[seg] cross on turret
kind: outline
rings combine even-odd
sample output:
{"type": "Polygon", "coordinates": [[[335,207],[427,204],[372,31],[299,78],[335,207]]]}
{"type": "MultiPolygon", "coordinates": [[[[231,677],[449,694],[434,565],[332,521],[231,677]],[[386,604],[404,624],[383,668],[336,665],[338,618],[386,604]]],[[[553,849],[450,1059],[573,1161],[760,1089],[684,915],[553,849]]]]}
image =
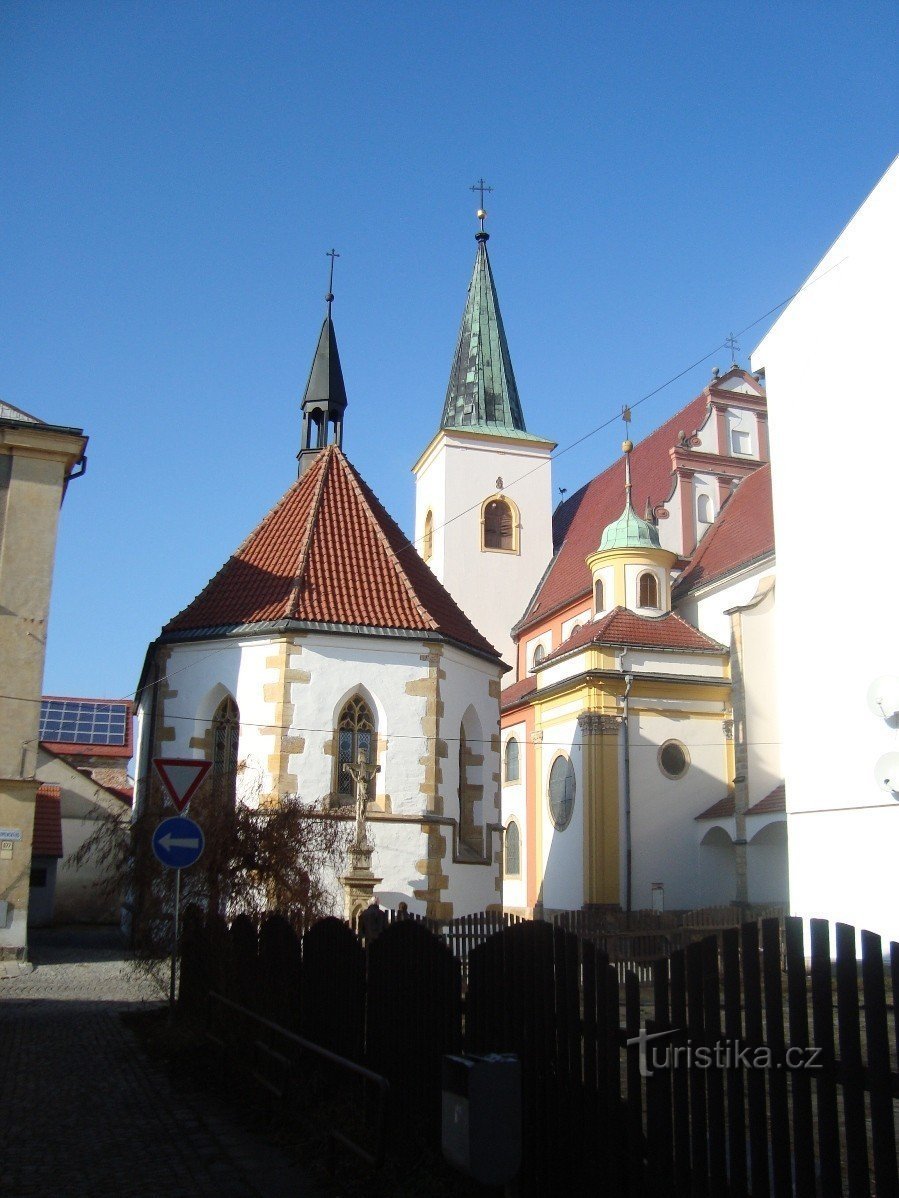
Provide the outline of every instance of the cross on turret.
{"type": "Polygon", "coordinates": [[[484,232],[484,224],[487,214],[484,205],[484,196],[485,192],[492,192],[493,188],[486,184],[482,177],[477,182],[469,188],[474,192],[479,192],[480,196],[480,204],[477,216],[480,222],[481,232],[484,232]]]}

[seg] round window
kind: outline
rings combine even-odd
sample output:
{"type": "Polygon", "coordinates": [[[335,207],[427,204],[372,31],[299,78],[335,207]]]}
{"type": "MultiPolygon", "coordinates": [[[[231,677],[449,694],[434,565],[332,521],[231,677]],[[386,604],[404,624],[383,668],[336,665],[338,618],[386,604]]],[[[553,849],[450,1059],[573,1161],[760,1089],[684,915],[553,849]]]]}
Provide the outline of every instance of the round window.
{"type": "Polygon", "coordinates": [[[552,765],[549,780],[549,805],[551,818],[555,828],[560,831],[565,829],[570,822],[573,812],[576,788],[574,767],[568,757],[558,756],[552,765]]]}
{"type": "Polygon", "coordinates": [[[686,747],[680,741],[670,740],[662,745],[658,754],[659,767],[664,774],[670,778],[677,779],[683,776],[689,767],[690,761],[686,747]]]}

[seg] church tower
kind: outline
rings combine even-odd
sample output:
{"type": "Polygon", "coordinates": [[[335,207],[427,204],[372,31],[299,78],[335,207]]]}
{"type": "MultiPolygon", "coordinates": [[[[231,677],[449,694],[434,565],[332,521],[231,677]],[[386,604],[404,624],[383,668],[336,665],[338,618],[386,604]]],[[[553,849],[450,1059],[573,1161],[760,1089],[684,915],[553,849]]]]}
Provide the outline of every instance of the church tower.
{"type": "Polygon", "coordinates": [[[552,555],[551,441],[528,432],[517,389],[487,249],[486,211],[478,211],[477,251],[439,428],[413,468],[416,479],[415,543],[421,555],[483,635],[513,666],[517,658],[510,629],[521,616],[552,555]]]}
{"type": "Polygon", "coordinates": [[[330,443],[342,447],[344,413],[348,402],[340,362],[331,311],[333,300],[333,261],[338,256],[333,249],[328,255],[331,259],[331,273],[329,290],[326,296],[327,310],[320,333],[302,403],[302,425],[300,450],[298,454],[298,477],[302,477],[322,450],[330,443]]]}

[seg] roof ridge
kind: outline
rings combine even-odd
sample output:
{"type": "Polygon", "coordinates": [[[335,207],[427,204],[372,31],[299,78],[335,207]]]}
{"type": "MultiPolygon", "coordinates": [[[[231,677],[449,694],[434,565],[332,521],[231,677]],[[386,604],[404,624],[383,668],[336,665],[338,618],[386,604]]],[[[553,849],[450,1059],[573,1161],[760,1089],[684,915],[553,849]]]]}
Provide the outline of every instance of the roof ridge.
{"type": "MultiPolygon", "coordinates": [[[[424,604],[413,582],[399,560],[399,555],[390,543],[375,513],[372,509],[356,471],[344,454],[340,453],[339,457],[346,469],[351,485],[368,513],[374,526],[376,534],[411,596],[420,615],[433,630],[439,629],[439,623],[424,604]]],[[[412,542],[406,542],[410,547],[412,542]]]]}
{"type": "Polygon", "coordinates": [[[323,493],[335,447],[327,446],[322,456],[322,465],[302,538],[299,557],[286,608],[285,618],[295,618],[299,599],[299,594],[309,557],[315,525],[320,510],[323,493]]]}

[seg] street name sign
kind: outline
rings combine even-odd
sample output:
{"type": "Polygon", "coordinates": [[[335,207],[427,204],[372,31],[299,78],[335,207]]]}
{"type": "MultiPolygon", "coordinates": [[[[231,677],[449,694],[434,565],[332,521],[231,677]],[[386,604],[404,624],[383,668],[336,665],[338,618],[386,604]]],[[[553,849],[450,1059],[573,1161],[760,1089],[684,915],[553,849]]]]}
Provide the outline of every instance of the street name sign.
{"type": "Polygon", "coordinates": [[[160,823],[153,834],[152,843],[153,852],[163,866],[178,870],[190,867],[198,860],[203,851],[205,840],[202,830],[196,822],[185,816],[168,817],[160,823]]]}
{"type": "Polygon", "coordinates": [[[176,759],[154,758],[153,763],[169,796],[179,812],[184,810],[211,767],[211,761],[200,759],[176,759]]]}

